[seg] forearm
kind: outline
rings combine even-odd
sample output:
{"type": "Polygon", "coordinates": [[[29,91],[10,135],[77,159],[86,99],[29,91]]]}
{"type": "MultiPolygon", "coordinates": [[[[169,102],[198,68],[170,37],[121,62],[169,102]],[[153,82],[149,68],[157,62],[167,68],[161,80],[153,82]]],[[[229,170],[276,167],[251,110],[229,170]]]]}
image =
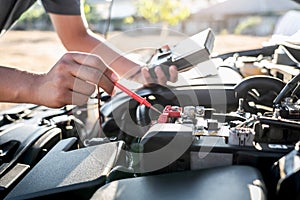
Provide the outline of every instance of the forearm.
{"type": "Polygon", "coordinates": [[[0,67],[0,101],[3,102],[24,103],[38,103],[36,98],[35,97],[35,87],[34,89],[35,84],[34,83],[36,79],[39,75],[26,72],[11,68],[4,67],[0,67]]]}
{"type": "Polygon", "coordinates": [[[127,59],[125,55],[117,49],[115,48],[102,37],[90,31],[89,30],[86,22],[83,16],[75,15],[66,15],[50,14],[51,19],[58,35],[67,50],[72,51],[77,51],[86,52],[98,55],[102,60],[119,74],[119,76],[135,80],[144,84],[156,82],[160,84],[165,85],[168,80],[172,81],[172,82],[176,79],[178,74],[177,70],[171,70],[171,75],[169,79],[165,76],[162,70],[156,70],[157,79],[153,79],[150,75],[146,68],[143,68],[143,73],[137,73],[141,71],[141,64],[136,61],[137,60],[127,59]],[[141,74],[143,74],[142,79],[136,77],[141,77],[141,74]]]}
{"type": "Polygon", "coordinates": [[[78,16],[59,15],[55,14],[50,14],[51,19],[53,24],[60,39],[65,47],[69,51],[78,51],[92,53],[98,55],[103,61],[117,72],[121,76],[129,76],[139,70],[140,68],[139,64],[134,61],[125,58],[119,50],[115,48],[102,37],[96,34],[89,30],[86,22],[84,17],[78,16]]]}
{"type": "MultiPolygon", "coordinates": [[[[87,31],[85,35],[84,32],[77,40],[81,42],[73,42],[71,41],[66,43],[66,41],[64,44],[67,49],[67,50],[89,52],[97,55],[101,57],[104,61],[106,63],[117,72],[120,76],[124,76],[126,75],[127,77],[135,73],[139,70],[140,70],[140,65],[136,62],[132,60],[127,59],[120,50],[119,50],[113,46],[103,38],[94,33],[88,32],[87,31]]],[[[73,41],[76,38],[72,38],[73,41]]]]}

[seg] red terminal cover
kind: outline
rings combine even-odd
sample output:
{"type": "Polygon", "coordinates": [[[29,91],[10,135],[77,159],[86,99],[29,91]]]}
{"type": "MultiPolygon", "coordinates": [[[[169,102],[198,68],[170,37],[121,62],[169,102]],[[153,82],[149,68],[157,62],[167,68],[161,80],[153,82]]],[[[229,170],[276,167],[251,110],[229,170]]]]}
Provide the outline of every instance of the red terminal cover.
{"type": "Polygon", "coordinates": [[[175,106],[167,105],[164,109],[162,114],[160,115],[158,119],[158,123],[167,123],[172,120],[169,120],[173,118],[177,118],[181,117],[182,109],[183,108],[175,106]]]}

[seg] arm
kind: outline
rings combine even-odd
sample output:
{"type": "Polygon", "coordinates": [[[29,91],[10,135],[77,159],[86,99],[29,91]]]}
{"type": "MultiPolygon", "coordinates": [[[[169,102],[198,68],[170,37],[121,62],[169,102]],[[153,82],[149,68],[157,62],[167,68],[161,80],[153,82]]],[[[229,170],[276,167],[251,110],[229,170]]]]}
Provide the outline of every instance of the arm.
{"type": "Polygon", "coordinates": [[[109,94],[113,93],[114,86],[113,82],[117,81],[118,77],[115,72],[106,66],[98,56],[87,54],[71,52],[64,55],[47,74],[36,74],[5,67],[0,67],[0,102],[29,103],[37,104],[57,108],[66,105],[82,105],[87,101],[90,95],[94,92],[97,85],[105,90],[109,94]]]}
{"type": "Polygon", "coordinates": [[[118,72],[120,76],[125,75],[129,70],[138,71],[140,68],[138,64],[121,56],[119,52],[111,46],[109,46],[105,39],[95,34],[88,29],[86,24],[80,15],[66,15],[50,14],[51,19],[57,33],[63,44],[67,50],[72,51],[92,52],[100,56],[112,68],[118,72]]]}
{"type": "MultiPolygon", "coordinates": [[[[99,36],[92,32],[87,28],[87,24],[84,17],[77,15],[61,15],[49,13],[53,24],[58,35],[66,49],[73,51],[73,50],[87,52],[91,52],[98,55],[113,69],[121,76],[129,77],[137,72],[141,70],[140,65],[137,63],[122,56],[120,52],[108,44],[105,39],[99,36]]],[[[156,70],[157,78],[158,76],[157,82],[161,84],[166,84],[167,80],[163,72],[159,67],[156,70]]],[[[156,82],[151,77],[146,68],[142,68],[143,79],[139,82],[156,82]]],[[[177,79],[178,73],[176,67],[173,65],[170,69],[170,81],[175,82],[177,79]]]]}
{"type": "Polygon", "coordinates": [[[35,80],[38,78],[38,74],[33,74],[23,71],[18,70],[16,69],[4,67],[0,66],[0,100],[2,102],[12,102],[16,103],[23,102],[29,103],[31,100],[35,100],[32,94],[34,92],[30,90],[34,85],[35,80]]]}

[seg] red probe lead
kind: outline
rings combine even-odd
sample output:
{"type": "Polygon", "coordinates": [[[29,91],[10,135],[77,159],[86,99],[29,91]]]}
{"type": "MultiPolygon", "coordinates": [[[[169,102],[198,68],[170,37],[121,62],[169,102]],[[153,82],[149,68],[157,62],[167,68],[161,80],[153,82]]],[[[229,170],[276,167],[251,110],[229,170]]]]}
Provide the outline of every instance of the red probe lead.
{"type": "Polygon", "coordinates": [[[147,98],[143,98],[134,92],[133,92],[126,87],[121,84],[117,82],[115,82],[114,85],[124,92],[131,97],[137,101],[142,105],[144,105],[157,112],[160,114],[161,114],[161,112],[151,105],[152,104],[145,99],[147,98]]]}

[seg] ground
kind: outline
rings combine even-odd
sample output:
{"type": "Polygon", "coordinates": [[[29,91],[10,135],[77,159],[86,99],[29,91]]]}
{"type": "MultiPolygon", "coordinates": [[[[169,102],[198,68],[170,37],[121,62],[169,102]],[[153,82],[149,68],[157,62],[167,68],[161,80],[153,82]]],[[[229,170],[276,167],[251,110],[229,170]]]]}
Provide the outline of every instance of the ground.
{"type": "MultiPolygon", "coordinates": [[[[56,34],[50,31],[9,31],[0,38],[0,64],[3,66],[8,66],[39,73],[46,73],[66,51],[60,42],[56,34]]],[[[234,51],[252,49],[261,47],[263,42],[268,40],[269,37],[238,36],[235,35],[222,35],[216,37],[214,48],[214,53],[222,53],[234,51]]],[[[137,37],[135,34],[128,34],[112,33],[108,39],[124,51],[130,51],[139,45],[141,46],[150,44],[154,46],[160,45],[167,40],[156,42],[156,36],[143,34],[137,37]]],[[[13,106],[16,104],[0,103],[0,110],[13,106]]],[[[169,38],[176,40],[177,37],[170,35],[169,38]]]]}

